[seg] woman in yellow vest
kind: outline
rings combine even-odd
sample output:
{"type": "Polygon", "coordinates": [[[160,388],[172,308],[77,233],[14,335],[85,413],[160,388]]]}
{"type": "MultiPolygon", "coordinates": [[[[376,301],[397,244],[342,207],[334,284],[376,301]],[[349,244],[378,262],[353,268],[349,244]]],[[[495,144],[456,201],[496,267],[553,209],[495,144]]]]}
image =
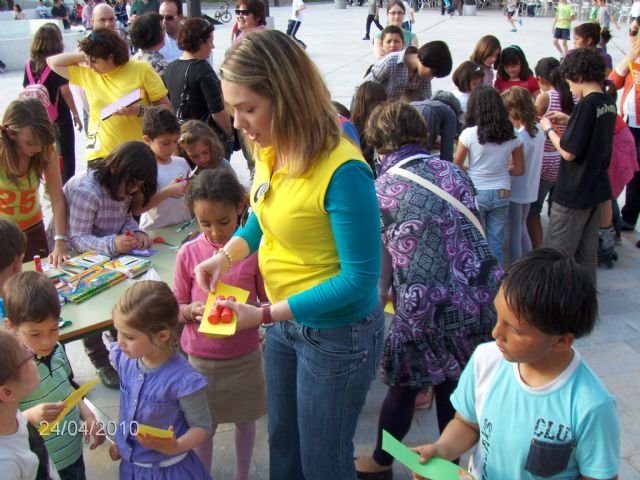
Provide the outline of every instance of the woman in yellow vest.
{"type": "Polygon", "coordinates": [[[314,64],[296,43],[279,31],[253,32],[232,48],[220,68],[225,101],[232,108],[236,126],[255,150],[256,172],[250,195],[253,212],[247,223],[216,255],[196,267],[196,277],[201,288],[213,291],[221,274],[235,262],[259,249],[259,263],[271,305],[260,307],[220,301],[238,313],[238,330],[263,324],[267,329],[265,357],[269,421],[270,479],[355,479],[353,440],[357,419],[377,370],[383,339],[383,312],[376,295],[381,253],[379,214],[372,174],[358,148],[343,136],[327,88],[314,64]]]}

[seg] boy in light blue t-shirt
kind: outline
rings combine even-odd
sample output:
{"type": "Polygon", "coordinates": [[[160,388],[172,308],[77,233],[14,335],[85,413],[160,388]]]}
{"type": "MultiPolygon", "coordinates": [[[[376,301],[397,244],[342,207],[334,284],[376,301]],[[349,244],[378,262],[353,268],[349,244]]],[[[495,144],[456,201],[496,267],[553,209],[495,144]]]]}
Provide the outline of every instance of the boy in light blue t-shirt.
{"type": "Polygon", "coordinates": [[[620,444],[619,422],[614,399],[572,346],[575,339],[590,333],[597,319],[597,303],[595,286],[588,273],[571,258],[556,249],[538,249],[515,262],[506,274],[495,300],[497,323],[493,331],[494,342],[478,346],[466,367],[451,398],[456,414],[436,443],[417,447],[422,463],[433,457],[455,459],[475,445],[469,471],[478,479],[616,479],[619,466],[620,444]]]}

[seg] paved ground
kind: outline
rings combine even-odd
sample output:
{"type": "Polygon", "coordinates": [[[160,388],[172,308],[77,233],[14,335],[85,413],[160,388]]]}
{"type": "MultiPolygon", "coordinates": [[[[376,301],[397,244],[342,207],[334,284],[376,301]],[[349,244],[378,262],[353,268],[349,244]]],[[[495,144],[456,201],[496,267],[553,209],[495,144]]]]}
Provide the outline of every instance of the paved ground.
{"type": "MultiPolygon", "coordinates": [[[[578,342],[578,346],[587,361],[616,397],[622,426],[622,459],[620,479],[640,479],[640,408],[637,403],[636,389],[640,382],[640,337],[637,313],[640,309],[640,249],[635,248],[636,233],[627,233],[618,249],[620,260],[613,270],[599,270],[600,324],[591,336],[578,342]]],[[[345,10],[338,10],[331,4],[311,4],[305,12],[304,21],[298,36],[307,43],[309,53],[324,75],[334,99],[348,105],[353,91],[373,59],[370,42],[362,41],[367,8],[349,7],[345,10]]],[[[513,34],[501,12],[494,10],[481,12],[477,17],[442,17],[437,10],[416,13],[415,29],[421,43],[436,39],[446,40],[452,50],[454,66],[467,59],[478,39],[488,33],[498,36],[504,46],[516,43],[522,47],[532,65],[541,57],[557,55],[551,44],[551,18],[525,18],[522,31],[513,34]]],[[[358,455],[367,453],[375,439],[378,410],[386,390],[380,382],[375,382],[359,422],[356,445],[358,455]]],[[[215,438],[215,458],[212,472],[217,480],[234,479],[233,425],[222,425],[215,438]]],[[[436,440],[437,432],[434,411],[419,411],[414,418],[414,424],[405,441],[410,444],[436,440]]],[[[116,465],[109,461],[105,447],[93,452],[85,451],[88,479],[117,477],[116,465]]],[[[268,479],[268,452],[265,417],[259,421],[252,478],[268,479]]],[[[88,397],[110,418],[117,419],[118,393],[99,386],[88,397]]],[[[67,346],[78,380],[82,382],[94,377],[94,373],[78,341],[67,346]]],[[[22,72],[10,72],[0,77],[0,84],[3,94],[0,98],[0,110],[20,91],[22,72]]],[[[216,27],[213,66],[218,66],[229,44],[231,24],[216,27]]],[[[616,32],[609,49],[616,65],[627,45],[627,38],[624,32],[616,32]]],[[[290,7],[272,7],[271,13],[275,20],[275,28],[285,30],[290,7]]],[[[242,179],[248,183],[248,176],[242,157],[234,156],[232,163],[242,179]]],[[[77,141],[78,171],[86,168],[82,154],[84,135],[80,134],[77,141]]],[[[447,78],[433,81],[433,90],[449,89],[451,81],[447,78]]],[[[396,466],[396,478],[411,478],[406,470],[396,466]]]]}

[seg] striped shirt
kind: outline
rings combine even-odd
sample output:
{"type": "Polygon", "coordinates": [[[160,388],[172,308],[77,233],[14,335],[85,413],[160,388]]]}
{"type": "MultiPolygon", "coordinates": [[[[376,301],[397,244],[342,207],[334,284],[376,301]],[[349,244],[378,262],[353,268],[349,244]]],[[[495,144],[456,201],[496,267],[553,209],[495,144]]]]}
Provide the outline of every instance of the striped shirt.
{"type": "MultiPolygon", "coordinates": [[[[36,357],[36,363],[41,380],[37,389],[21,400],[19,410],[24,411],[43,403],[53,403],[65,400],[74,391],[70,381],[72,374],[71,366],[61,345],[58,343],[49,356],[44,358],[36,357]]],[[[77,404],[51,433],[43,438],[50,457],[58,471],[62,470],[76,462],[82,454],[83,448],[83,441],[82,422],[77,404]]]]}
{"type": "MultiPolygon", "coordinates": [[[[557,180],[561,161],[561,156],[554,146],[550,139],[546,138],[544,145],[544,149],[541,173],[541,178],[547,181],[554,182],[557,180]]],[[[553,111],[562,111],[560,100],[560,95],[558,91],[554,89],[547,91],[550,98],[549,107],[545,113],[553,111]]],[[[562,136],[566,128],[566,125],[553,125],[558,135],[562,136]]]]}

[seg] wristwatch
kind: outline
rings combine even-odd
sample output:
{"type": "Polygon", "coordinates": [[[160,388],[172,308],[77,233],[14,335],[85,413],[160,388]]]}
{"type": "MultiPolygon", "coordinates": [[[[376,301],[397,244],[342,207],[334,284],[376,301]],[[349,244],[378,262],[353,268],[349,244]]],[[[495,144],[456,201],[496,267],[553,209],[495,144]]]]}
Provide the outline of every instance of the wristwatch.
{"type": "Polygon", "coordinates": [[[549,129],[544,130],[544,132],[548,139],[549,135],[549,132],[553,131],[554,133],[555,131],[556,130],[552,127],[547,128],[549,129]]]}
{"type": "Polygon", "coordinates": [[[260,326],[266,329],[270,328],[274,326],[274,323],[272,317],[270,307],[271,309],[271,305],[269,304],[270,305],[265,305],[261,307],[262,315],[262,320],[260,326]]]}

